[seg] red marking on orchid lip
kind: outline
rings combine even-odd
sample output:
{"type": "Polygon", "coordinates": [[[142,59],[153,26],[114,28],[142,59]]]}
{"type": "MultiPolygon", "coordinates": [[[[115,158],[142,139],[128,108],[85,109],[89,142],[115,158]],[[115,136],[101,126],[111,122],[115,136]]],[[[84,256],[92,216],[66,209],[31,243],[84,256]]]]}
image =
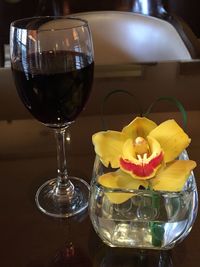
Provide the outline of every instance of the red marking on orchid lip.
{"type": "Polygon", "coordinates": [[[159,166],[163,159],[163,155],[162,151],[159,155],[152,159],[149,163],[145,164],[144,163],[138,164],[133,163],[127,160],[125,160],[121,158],[120,160],[120,164],[123,169],[127,171],[131,172],[139,177],[147,177],[151,175],[154,171],[155,168],[159,166]]]}

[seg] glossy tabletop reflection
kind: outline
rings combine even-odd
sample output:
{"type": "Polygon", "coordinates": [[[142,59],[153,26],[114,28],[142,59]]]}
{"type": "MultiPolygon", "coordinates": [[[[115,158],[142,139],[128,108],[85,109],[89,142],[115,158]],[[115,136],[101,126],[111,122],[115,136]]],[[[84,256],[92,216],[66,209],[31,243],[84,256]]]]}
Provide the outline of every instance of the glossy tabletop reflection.
{"type": "MultiPolygon", "coordinates": [[[[56,267],[69,266],[76,267],[80,266],[89,267],[127,267],[131,266],[188,267],[198,266],[200,261],[200,235],[199,231],[200,221],[198,216],[191,232],[187,238],[175,248],[169,251],[158,251],[116,248],[111,248],[102,243],[94,231],[87,212],[70,219],[55,219],[42,214],[37,208],[35,202],[35,194],[39,186],[48,179],[55,177],[56,173],[56,157],[55,142],[53,132],[33,119],[26,112],[24,117],[15,119],[17,115],[13,113],[14,120],[3,118],[0,122],[0,175],[1,179],[0,196],[1,217],[0,222],[1,235],[0,266],[5,267],[56,267]]],[[[95,77],[93,93],[86,109],[80,117],[69,129],[67,137],[67,162],[70,175],[80,176],[90,183],[94,159],[94,153],[91,138],[92,134],[102,129],[102,119],[99,115],[103,92],[115,89],[128,89],[133,88],[140,99],[143,91],[135,89],[134,82],[141,88],[148,85],[143,77],[130,77],[120,71],[115,76],[113,70],[104,72],[100,68],[95,77]]],[[[194,76],[196,87],[192,86],[193,96],[185,88],[181,89],[189,95],[180,94],[180,87],[172,92],[176,96],[183,96],[182,102],[187,99],[186,104],[188,112],[188,133],[193,140],[188,151],[190,158],[199,162],[200,146],[199,138],[200,134],[199,118],[200,118],[199,94],[196,89],[200,83],[200,77],[194,76]]],[[[130,107],[127,111],[126,102],[122,104],[117,99],[117,104],[111,102],[107,105],[105,119],[110,129],[120,129],[135,117],[137,112],[130,107]],[[124,111],[119,113],[119,109],[124,111]]],[[[174,118],[180,121],[181,117],[179,113],[168,107],[164,110],[159,110],[151,115],[151,119],[160,122],[168,118],[174,118]]],[[[181,76],[174,86],[181,86],[185,78],[185,84],[190,84],[191,75],[181,76]]],[[[152,85],[152,96],[165,95],[166,91],[157,90],[156,86],[152,85]]],[[[199,184],[200,170],[198,166],[194,171],[198,186],[199,184]]],[[[143,104],[147,105],[149,90],[143,104]]]]}

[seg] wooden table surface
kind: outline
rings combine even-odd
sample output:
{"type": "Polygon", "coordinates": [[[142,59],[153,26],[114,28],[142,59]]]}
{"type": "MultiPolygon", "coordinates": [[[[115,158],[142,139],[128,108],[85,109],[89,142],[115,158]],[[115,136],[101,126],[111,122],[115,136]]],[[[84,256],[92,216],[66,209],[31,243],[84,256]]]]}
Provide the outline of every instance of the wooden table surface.
{"type": "MultiPolygon", "coordinates": [[[[79,216],[67,220],[54,219],[43,214],[37,209],[34,198],[37,189],[42,183],[56,175],[56,150],[53,132],[47,128],[31,118],[20,109],[17,115],[18,105],[14,106],[14,97],[4,89],[0,111],[1,115],[0,128],[0,176],[1,180],[0,193],[0,227],[1,231],[0,256],[0,267],[46,267],[59,266],[108,267],[151,266],[165,267],[169,266],[182,267],[193,267],[199,266],[200,258],[200,220],[198,215],[191,233],[185,240],[172,250],[163,252],[159,251],[110,248],[103,244],[94,231],[87,211],[79,216]],[[12,97],[11,105],[5,104],[12,97]]],[[[70,142],[66,146],[68,155],[67,159],[69,174],[81,177],[90,183],[94,159],[94,153],[91,138],[92,134],[102,129],[102,124],[98,108],[102,99],[92,95],[92,101],[88,103],[88,108],[69,129],[70,142]]],[[[200,111],[197,87],[200,78],[196,76],[190,81],[190,73],[185,76],[179,76],[176,82],[169,81],[172,86],[178,85],[178,91],[173,91],[176,96],[181,95],[181,87],[184,83],[182,90],[188,94],[183,96],[183,100],[188,99],[187,107],[188,111],[188,123],[187,132],[193,140],[188,150],[190,158],[197,161],[198,166],[194,171],[199,188],[200,167],[199,163],[200,145],[199,137],[200,133],[200,111]],[[187,92],[186,85],[192,85],[187,92]],[[193,96],[189,95],[192,91],[193,96]]],[[[127,106],[118,101],[116,105],[108,104],[105,119],[109,129],[120,129],[136,116],[134,108],[132,113],[125,109],[121,114],[120,109],[127,106]]],[[[101,79],[102,72],[95,77],[96,93],[102,96],[105,91],[105,84],[110,85],[110,90],[116,88],[120,84],[124,89],[133,87],[134,83],[122,73],[121,78],[117,83],[113,83],[110,78],[114,79],[113,74],[109,72],[110,77],[101,79]]],[[[181,115],[173,110],[169,112],[165,109],[152,114],[150,118],[159,123],[168,118],[174,118],[181,123],[181,115]]],[[[140,87],[142,82],[148,91],[147,81],[143,78],[134,77],[136,83],[140,87]]],[[[143,102],[148,103],[149,92],[144,89],[138,93],[140,99],[148,93],[143,102]]],[[[167,92],[158,86],[157,91],[152,91],[154,95],[163,95],[167,92]]],[[[150,73],[144,77],[151,77],[150,73]]]]}
{"type": "MultiPolygon", "coordinates": [[[[197,266],[200,259],[199,249],[200,251],[199,233],[200,221],[198,217],[190,234],[181,244],[169,252],[151,251],[138,251],[134,249],[119,249],[109,248],[100,241],[93,229],[87,211],[80,216],[65,220],[54,219],[43,214],[37,209],[34,199],[37,188],[45,181],[56,175],[56,153],[53,133],[48,129],[34,120],[17,120],[10,123],[4,121],[0,122],[0,175],[1,179],[0,196],[1,217],[0,222],[1,236],[0,265],[5,267],[28,266],[36,267],[45,266],[110,266],[175,266],[188,267],[197,266]]],[[[101,122],[98,116],[79,117],[75,124],[71,126],[70,137],[71,142],[67,145],[69,173],[81,177],[90,182],[94,158],[93,148],[91,142],[91,135],[101,129],[101,122]]],[[[190,136],[192,136],[192,142],[189,152],[190,157],[198,162],[198,157],[200,150],[200,144],[198,139],[200,135],[200,130],[195,130],[199,120],[200,112],[189,112],[190,124],[190,136]]],[[[119,127],[132,119],[133,115],[128,115],[107,116],[106,119],[112,129],[116,123],[119,127]]],[[[165,116],[177,117],[177,113],[164,113],[152,114],[153,119],[158,121],[165,116]]],[[[198,184],[199,172],[199,166],[195,171],[198,184]]]]}

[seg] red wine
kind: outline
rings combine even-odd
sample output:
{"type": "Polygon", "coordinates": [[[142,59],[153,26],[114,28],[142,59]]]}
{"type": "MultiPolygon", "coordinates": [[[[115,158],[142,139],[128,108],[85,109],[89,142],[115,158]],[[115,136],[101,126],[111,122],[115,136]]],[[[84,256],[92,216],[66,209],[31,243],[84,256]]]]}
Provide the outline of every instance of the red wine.
{"type": "Polygon", "coordinates": [[[91,58],[81,53],[62,51],[46,51],[48,52],[37,53],[22,57],[21,61],[16,61],[12,63],[12,68],[15,82],[19,96],[26,107],[36,119],[37,119],[48,126],[53,127],[62,127],[71,122],[77,117],[84,107],[88,99],[92,87],[94,63],[91,58]]]}

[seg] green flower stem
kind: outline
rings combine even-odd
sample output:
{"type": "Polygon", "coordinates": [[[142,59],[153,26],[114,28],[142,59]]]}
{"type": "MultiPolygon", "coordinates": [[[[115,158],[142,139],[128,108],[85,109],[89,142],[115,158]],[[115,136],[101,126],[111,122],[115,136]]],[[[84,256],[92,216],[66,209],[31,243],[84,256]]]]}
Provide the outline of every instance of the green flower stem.
{"type": "MultiPolygon", "coordinates": [[[[161,247],[163,242],[164,232],[164,228],[162,224],[158,222],[150,222],[150,226],[152,238],[152,245],[156,247],[161,247]]],[[[152,207],[159,211],[160,208],[160,195],[157,194],[151,187],[150,181],[149,184],[148,189],[151,190],[152,194],[152,207]]]]}
{"type": "Polygon", "coordinates": [[[163,242],[164,231],[164,227],[159,223],[151,222],[150,224],[152,236],[152,245],[156,247],[161,247],[163,242]]]}
{"type": "Polygon", "coordinates": [[[182,116],[183,124],[183,128],[186,129],[187,123],[187,114],[185,109],[181,102],[177,99],[175,97],[163,96],[158,98],[153,102],[151,104],[148,108],[146,112],[142,115],[145,117],[149,117],[148,116],[151,112],[154,107],[157,103],[158,102],[163,101],[167,101],[172,103],[175,104],[175,105],[179,110],[182,116]]]}

